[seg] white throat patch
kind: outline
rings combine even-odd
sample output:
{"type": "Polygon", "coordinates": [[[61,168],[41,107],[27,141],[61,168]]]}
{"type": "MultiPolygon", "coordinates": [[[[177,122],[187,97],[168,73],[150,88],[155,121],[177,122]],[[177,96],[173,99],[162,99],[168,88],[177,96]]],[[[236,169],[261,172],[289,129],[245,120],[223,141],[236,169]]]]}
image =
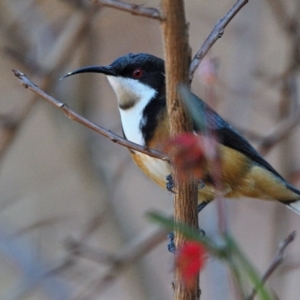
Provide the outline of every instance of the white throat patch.
{"type": "Polygon", "coordinates": [[[140,126],[143,116],[142,114],[144,109],[149,102],[157,94],[156,90],[134,79],[121,77],[107,76],[108,80],[114,91],[117,97],[123,130],[125,135],[127,139],[131,141],[141,145],[145,145],[140,126]],[[122,107],[126,107],[128,104],[128,108],[122,110],[122,107]]]}

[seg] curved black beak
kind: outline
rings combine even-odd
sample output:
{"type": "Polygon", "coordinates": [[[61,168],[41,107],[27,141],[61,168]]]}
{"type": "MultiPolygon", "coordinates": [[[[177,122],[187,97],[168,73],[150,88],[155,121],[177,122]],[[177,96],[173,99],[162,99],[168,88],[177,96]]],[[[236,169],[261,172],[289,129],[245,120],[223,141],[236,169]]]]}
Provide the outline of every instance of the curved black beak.
{"type": "Polygon", "coordinates": [[[70,76],[81,73],[101,73],[107,75],[115,76],[116,75],[111,66],[87,66],[68,73],[60,79],[63,79],[70,76]]]}

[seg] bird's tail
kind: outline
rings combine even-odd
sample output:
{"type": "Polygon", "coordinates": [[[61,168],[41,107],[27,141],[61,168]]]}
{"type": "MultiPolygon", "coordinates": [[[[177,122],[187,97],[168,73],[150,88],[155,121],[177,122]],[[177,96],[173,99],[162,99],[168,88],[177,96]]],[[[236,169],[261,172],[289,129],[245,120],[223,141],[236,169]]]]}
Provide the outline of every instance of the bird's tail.
{"type": "Polygon", "coordinates": [[[292,202],[286,205],[288,206],[288,207],[296,213],[300,215],[300,200],[294,202],[292,202]]]}

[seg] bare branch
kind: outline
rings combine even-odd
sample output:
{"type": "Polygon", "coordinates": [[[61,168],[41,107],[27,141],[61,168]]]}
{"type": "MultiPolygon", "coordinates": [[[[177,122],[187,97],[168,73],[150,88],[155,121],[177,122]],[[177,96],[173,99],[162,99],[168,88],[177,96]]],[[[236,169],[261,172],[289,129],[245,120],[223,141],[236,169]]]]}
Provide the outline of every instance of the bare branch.
{"type": "MultiPolygon", "coordinates": [[[[282,261],[284,257],[284,252],[286,248],[290,243],[294,241],[296,233],[294,230],[292,233],[288,235],[288,237],[281,242],[278,247],[277,252],[273,260],[262,277],[261,282],[262,285],[267,281],[274,272],[278,266],[279,266],[282,261]]],[[[246,299],[249,300],[253,300],[257,292],[256,288],[253,288],[252,292],[248,298],[246,299]]]]}
{"type": "Polygon", "coordinates": [[[137,15],[154,19],[162,20],[161,14],[159,10],[155,8],[144,7],[140,5],[134,4],[125,3],[120,1],[114,0],[90,0],[93,2],[104,6],[109,7],[128,12],[134,15],[137,15]]]}
{"type": "Polygon", "coordinates": [[[222,37],[225,28],[233,18],[239,11],[248,1],[249,0],[238,0],[223,18],[218,21],[215,25],[212,31],[207,38],[204,43],[198,51],[194,57],[191,63],[189,73],[190,80],[194,79],[193,78],[194,73],[209,50],[218,39],[222,37]]]}
{"type": "MultiPolygon", "coordinates": [[[[78,40],[86,36],[86,32],[88,31],[90,23],[98,10],[90,9],[88,11],[76,13],[72,16],[59,36],[53,45],[48,55],[44,56],[42,61],[34,61],[32,60],[28,61],[28,59],[24,53],[17,52],[13,49],[6,48],[6,53],[8,54],[20,63],[20,62],[29,70],[41,76],[42,78],[41,83],[42,89],[47,90],[53,85],[53,73],[59,68],[61,68],[68,63],[72,56],[70,53],[75,53],[69,50],[73,49],[78,40]]],[[[0,162],[12,143],[19,129],[27,117],[32,108],[38,100],[38,95],[34,95],[34,96],[19,113],[12,114],[9,118],[14,124],[10,124],[10,127],[4,127],[2,142],[0,146],[0,162]]],[[[1,115],[2,123],[5,121],[1,115]]],[[[7,124],[8,116],[5,118],[7,124]]],[[[12,202],[10,200],[7,204],[12,202]]]]}
{"type": "Polygon", "coordinates": [[[16,77],[18,77],[22,85],[40,96],[49,102],[56,107],[62,110],[68,118],[79,123],[108,138],[115,143],[148,155],[152,157],[158,158],[164,160],[169,160],[164,153],[151,149],[147,147],[136,144],[127,140],[108,130],[103,127],[99,126],[92,122],[84,118],[69,108],[66,104],[61,102],[50,96],[43,91],[37,86],[28,79],[25,74],[17,70],[13,70],[16,77]]]}
{"type": "MultiPolygon", "coordinates": [[[[114,256],[109,258],[111,264],[108,270],[101,278],[97,278],[76,297],[76,299],[94,299],[94,297],[99,296],[99,292],[104,290],[111,283],[128,267],[138,260],[153,249],[159,244],[166,239],[166,231],[160,228],[154,227],[153,226],[146,231],[144,231],[126,246],[121,248],[114,256]]],[[[89,253],[84,253],[80,252],[78,255],[82,255],[89,258],[102,263],[101,261],[103,257],[103,255],[99,253],[97,254],[89,249],[89,253]]]]}

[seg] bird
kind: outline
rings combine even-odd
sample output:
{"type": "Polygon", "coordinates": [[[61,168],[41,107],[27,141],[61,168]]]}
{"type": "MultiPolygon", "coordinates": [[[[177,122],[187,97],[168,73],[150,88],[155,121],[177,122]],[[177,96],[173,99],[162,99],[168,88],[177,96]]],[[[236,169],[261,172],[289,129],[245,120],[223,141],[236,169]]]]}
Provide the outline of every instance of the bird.
{"type": "MultiPolygon", "coordinates": [[[[165,73],[164,60],[151,54],[143,53],[129,53],[114,60],[110,65],[100,66],[87,66],[68,73],[63,78],[82,73],[100,73],[106,76],[116,96],[119,110],[124,138],[137,144],[160,150],[164,142],[170,140],[170,132],[169,119],[167,111],[165,81],[165,73]]],[[[247,197],[281,202],[300,215],[300,191],[285,180],[258,152],[242,135],[207,104],[196,95],[192,94],[189,100],[192,102],[193,108],[192,118],[194,131],[201,136],[211,132],[217,137],[217,148],[220,158],[220,172],[219,179],[222,184],[222,192],[225,198],[236,198],[247,197]],[[203,126],[199,126],[198,118],[205,120],[205,131],[203,126]]],[[[130,149],[130,153],[137,166],[149,177],[162,187],[166,189],[166,178],[173,172],[170,162],[149,156],[134,150],[130,149]]],[[[215,198],[216,189],[211,168],[207,166],[203,171],[202,183],[198,190],[199,211],[215,198]]]]}

